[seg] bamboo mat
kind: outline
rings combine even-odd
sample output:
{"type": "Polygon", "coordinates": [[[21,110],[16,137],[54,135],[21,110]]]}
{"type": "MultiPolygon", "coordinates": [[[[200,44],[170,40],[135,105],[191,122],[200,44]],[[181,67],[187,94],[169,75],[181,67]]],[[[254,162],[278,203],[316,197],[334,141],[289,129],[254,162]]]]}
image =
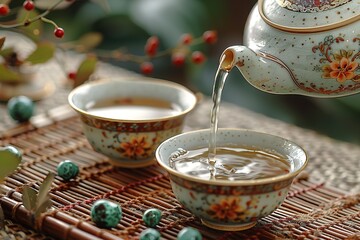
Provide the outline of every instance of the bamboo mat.
{"type": "MultiPolygon", "coordinates": [[[[13,239],[136,239],[138,235],[145,227],[141,219],[142,212],[151,207],[157,207],[164,211],[164,217],[158,227],[163,239],[176,239],[176,234],[185,226],[192,226],[198,228],[206,239],[359,239],[360,211],[359,202],[360,184],[360,146],[335,140],[315,132],[282,122],[231,104],[223,102],[220,110],[219,127],[231,127],[251,129],[281,136],[294,141],[303,146],[309,157],[309,163],[307,169],[310,178],[297,181],[293,186],[284,204],[270,216],[261,220],[255,228],[244,232],[233,233],[215,231],[201,225],[200,222],[178,204],[171,191],[166,174],[155,166],[146,169],[128,170],[112,167],[106,158],[91,149],[81,132],[79,121],[67,105],[67,96],[70,89],[64,82],[65,77],[56,63],[46,77],[55,81],[58,86],[56,93],[49,98],[36,103],[36,116],[31,119],[31,124],[16,124],[7,116],[5,105],[0,106],[0,146],[12,144],[21,148],[24,152],[25,163],[21,169],[7,180],[6,185],[10,191],[6,196],[1,197],[0,203],[5,208],[7,216],[6,229],[13,239]],[[48,171],[55,171],[57,163],[68,158],[81,165],[81,174],[75,181],[65,184],[57,177],[51,193],[54,203],[54,210],[42,217],[39,223],[34,225],[21,204],[21,185],[27,184],[37,189],[48,171]],[[122,204],[124,211],[124,217],[117,228],[109,231],[95,227],[89,217],[89,211],[92,201],[105,196],[122,204]]],[[[209,116],[212,102],[205,98],[188,117],[185,131],[189,130],[209,127],[209,116]]],[[[134,76],[136,74],[100,62],[95,78],[134,76]]],[[[72,65],[79,57],[63,57],[72,65]]]]}
{"type": "Polygon", "coordinates": [[[351,194],[312,179],[300,178],[295,181],[283,205],[268,217],[264,218],[252,229],[241,232],[223,232],[210,229],[202,225],[199,220],[193,216],[180,205],[172,193],[167,175],[156,165],[140,169],[124,169],[112,166],[106,157],[93,151],[82,133],[80,121],[78,117],[66,107],[61,107],[32,119],[32,124],[24,124],[3,133],[0,137],[0,146],[12,144],[22,150],[24,161],[19,169],[6,180],[5,185],[8,193],[0,198],[0,202],[7,217],[12,221],[35,231],[28,231],[28,236],[35,236],[36,231],[42,232],[46,236],[58,239],[137,239],[139,235],[146,227],[142,220],[142,215],[145,210],[155,207],[162,211],[163,217],[157,228],[161,234],[163,239],[176,239],[177,234],[184,226],[191,226],[199,229],[205,239],[360,239],[360,194],[351,194]],[[54,203],[52,209],[34,223],[21,203],[21,191],[24,184],[29,185],[38,191],[39,185],[49,171],[56,172],[57,163],[69,158],[80,166],[80,174],[76,179],[69,182],[64,182],[57,176],[52,186],[51,196],[54,203]],[[93,224],[90,218],[90,208],[93,202],[102,198],[106,198],[120,203],[123,210],[123,218],[116,228],[110,229],[100,229],[93,224]]]}

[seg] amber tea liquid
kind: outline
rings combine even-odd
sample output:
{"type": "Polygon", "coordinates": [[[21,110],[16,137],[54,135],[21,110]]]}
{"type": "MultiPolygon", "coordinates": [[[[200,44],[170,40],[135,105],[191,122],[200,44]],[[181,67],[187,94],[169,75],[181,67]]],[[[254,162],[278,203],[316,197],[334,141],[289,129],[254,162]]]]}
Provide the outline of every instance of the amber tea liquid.
{"type": "Polygon", "coordinates": [[[243,148],[234,146],[227,147],[218,147],[214,158],[215,162],[213,166],[216,170],[214,176],[211,168],[209,168],[208,156],[209,152],[209,148],[204,148],[186,151],[180,148],[174,156],[170,158],[170,166],[180,172],[190,175],[206,179],[237,180],[241,180],[258,179],[277,176],[288,173],[290,169],[290,165],[286,158],[280,155],[263,151],[258,149],[243,148]]]}
{"type": "Polygon", "coordinates": [[[128,98],[112,98],[94,102],[87,104],[86,108],[89,113],[100,117],[127,120],[147,120],[157,118],[168,117],[173,116],[181,112],[181,108],[175,104],[164,100],[152,98],[134,97],[128,98]]]}
{"type": "Polygon", "coordinates": [[[233,67],[230,63],[226,61],[225,55],[219,65],[215,78],[212,95],[213,105],[211,110],[210,125],[210,136],[208,148],[205,148],[193,150],[179,149],[170,156],[170,166],[180,172],[206,179],[239,180],[258,179],[277,176],[290,172],[290,165],[286,157],[256,149],[245,149],[237,146],[221,147],[217,147],[216,142],[216,138],[218,127],[218,116],[222,91],[229,72],[233,67]]]}

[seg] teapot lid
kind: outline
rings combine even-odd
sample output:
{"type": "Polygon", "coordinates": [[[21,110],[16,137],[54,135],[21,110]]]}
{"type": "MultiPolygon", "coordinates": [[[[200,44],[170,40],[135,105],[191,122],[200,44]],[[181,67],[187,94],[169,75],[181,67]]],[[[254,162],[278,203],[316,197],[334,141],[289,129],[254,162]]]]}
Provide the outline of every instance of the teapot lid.
{"type": "Polygon", "coordinates": [[[284,31],[295,32],[301,32],[305,33],[325,31],[337,28],[354,22],[360,20],[360,0],[277,0],[258,0],[258,7],[260,15],[267,24],[284,31]]]}

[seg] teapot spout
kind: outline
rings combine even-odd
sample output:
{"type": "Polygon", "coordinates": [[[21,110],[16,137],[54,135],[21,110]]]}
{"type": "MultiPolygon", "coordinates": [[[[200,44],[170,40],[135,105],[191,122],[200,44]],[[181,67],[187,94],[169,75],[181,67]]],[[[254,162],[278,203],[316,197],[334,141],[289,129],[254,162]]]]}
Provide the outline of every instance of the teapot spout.
{"type": "Polygon", "coordinates": [[[243,60],[245,56],[249,54],[251,55],[250,49],[244,46],[239,45],[237,46],[232,46],[227,48],[222,54],[220,58],[220,68],[229,71],[235,66],[237,66],[240,68],[243,64],[244,60],[243,60]]]}
{"type": "Polygon", "coordinates": [[[256,88],[262,91],[275,94],[299,94],[308,95],[300,89],[294,80],[295,77],[292,72],[280,59],[261,52],[257,53],[245,46],[238,45],[236,46],[232,46],[225,49],[220,58],[220,68],[229,71],[234,67],[237,67],[240,72],[248,83],[249,83],[256,88]]]}

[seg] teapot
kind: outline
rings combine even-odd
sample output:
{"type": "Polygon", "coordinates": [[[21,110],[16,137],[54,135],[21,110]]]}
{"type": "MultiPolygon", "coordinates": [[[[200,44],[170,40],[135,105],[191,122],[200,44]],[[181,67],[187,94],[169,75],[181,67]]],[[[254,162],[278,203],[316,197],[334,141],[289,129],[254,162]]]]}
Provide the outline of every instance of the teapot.
{"type": "Polygon", "coordinates": [[[316,97],[340,97],[360,92],[360,0],[258,0],[248,16],[244,32],[244,46],[230,46],[221,55],[221,60],[219,68],[229,70],[236,66],[244,77],[250,84],[258,89],[269,93],[280,94],[295,94],[316,97]]]}

